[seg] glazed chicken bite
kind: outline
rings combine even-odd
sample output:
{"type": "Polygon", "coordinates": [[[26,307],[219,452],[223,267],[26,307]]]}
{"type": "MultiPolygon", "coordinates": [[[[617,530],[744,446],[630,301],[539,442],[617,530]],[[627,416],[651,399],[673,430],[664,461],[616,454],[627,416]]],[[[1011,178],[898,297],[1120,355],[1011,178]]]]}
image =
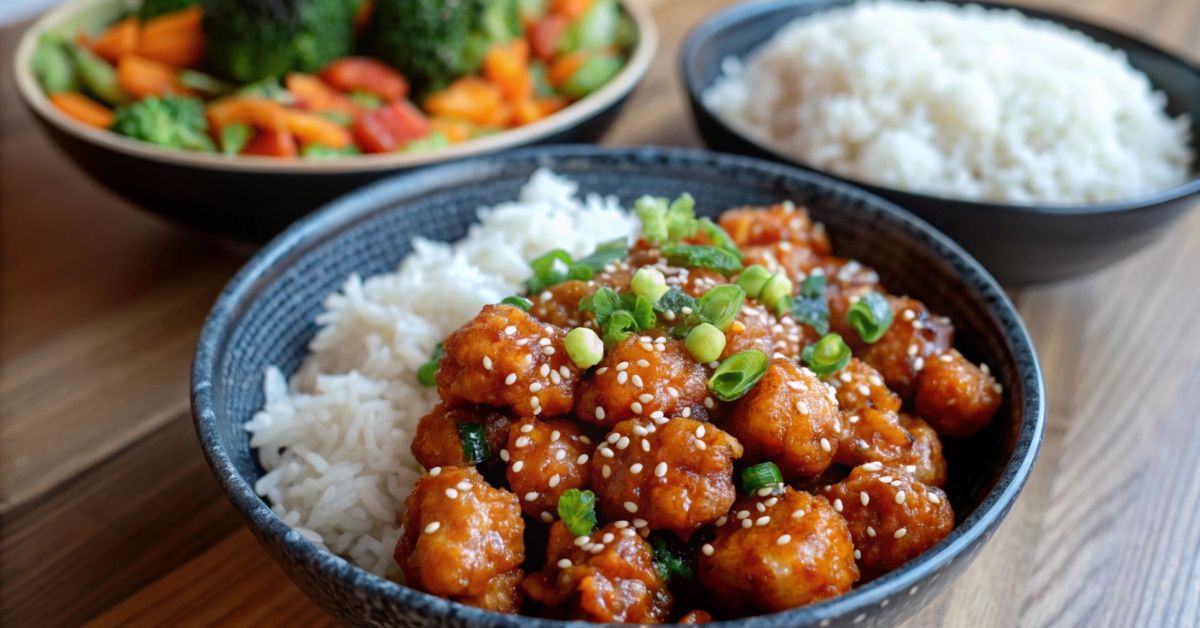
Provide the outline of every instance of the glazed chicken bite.
{"type": "Polygon", "coordinates": [[[576,391],[575,415],[582,421],[603,426],[611,426],[629,418],[646,417],[652,419],[675,416],[706,417],[706,407],[715,404],[708,395],[707,375],[703,367],[689,355],[680,342],[662,337],[631,336],[609,350],[594,372],[585,377],[576,391]]]}
{"type": "Polygon", "coordinates": [[[767,208],[747,207],[731,209],[723,212],[719,219],[719,224],[739,247],[758,245],[767,245],[784,241],[810,248],[818,254],[827,255],[831,250],[830,242],[824,228],[813,223],[806,209],[796,207],[793,203],[786,201],[767,208]]]}
{"type": "Polygon", "coordinates": [[[756,386],[733,405],[723,425],[745,448],[747,462],[774,461],[787,481],[814,477],[825,471],[834,460],[838,445],[840,422],[836,400],[831,388],[823,382],[810,370],[786,359],[774,358],[769,364],[766,372],[756,386]]]}
{"type": "Polygon", "coordinates": [[[881,375],[873,368],[857,358],[852,358],[846,366],[825,380],[835,388],[839,409],[845,411],[869,408],[898,412],[902,405],[899,397],[886,386],[881,375]]]}
{"type": "Polygon", "coordinates": [[[858,564],[865,582],[897,568],[925,551],[950,534],[954,525],[954,514],[946,494],[937,488],[927,486],[900,469],[885,466],[878,462],[856,467],[846,479],[830,487],[822,493],[846,521],[855,546],[858,564]]]}
{"type": "Polygon", "coordinates": [[[420,419],[411,446],[415,459],[426,469],[442,466],[466,466],[474,462],[465,459],[460,430],[462,424],[483,425],[486,431],[486,440],[489,451],[493,453],[500,451],[506,442],[510,420],[507,416],[483,407],[471,406],[452,408],[440,402],[431,412],[420,419]]]}
{"type": "Polygon", "coordinates": [[[724,331],[726,338],[726,346],[721,356],[721,360],[746,350],[758,350],[771,357],[795,359],[799,357],[804,347],[820,338],[807,326],[799,324],[792,316],[776,317],[765,305],[748,300],[733,322],[724,331]]]}
{"type": "Polygon", "coordinates": [[[912,436],[912,453],[905,462],[904,469],[924,484],[937,487],[945,487],[948,476],[948,468],[940,439],[936,431],[925,421],[918,417],[902,413],[899,415],[900,423],[912,436]]]}
{"type": "Polygon", "coordinates": [[[653,550],[627,521],[622,520],[607,525],[588,535],[576,537],[561,520],[551,525],[545,568],[541,571],[530,574],[521,585],[529,598],[548,607],[553,614],[569,619],[579,619],[596,622],[631,623],[661,623],[669,616],[672,598],[654,563],[653,550]]]}
{"type": "Polygon", "coordinates": [[[737,495],[733,480],[733,462],[742,456],[743,448],[736,439],[712,425],[689,419],[675,418],[659,422],[629,420],[618,424],[597,449],[592,459],[593,484],[603,515],[610,519],[632,518],[639,527],[670,530],[685,540],[698,528],[715,520],[727,512],[737,495]]]}
{"type": "Polygon", "coordinates": [[[936,435],[922,430],[922,425],[915,422],[909,423],[920,431],[921,440],[902,425],[900,416],[894,412],[869,408],[843,413],[843,431],[835,462],[852,467],[871,462],[878,462],[903,469],[931,485],[941,485],[945,479],[945,462],[941,455],[941,447],[936,435]]]}
{"type": "Polygon", "coordinates": [[[584,281],[572,280],[555,285],[529,297],[533,305],[529,313],[542,322],[570,329],[580,325],[591,318],[591,314],[578,311],[580,302],[595,291],[595,287],[584,281]]]}
{"type": "Polygon", "coordinates": [[[973,435],[988,424],[999,407],[1002,400],[1002,388],[988,371],[969,362],[956,350],[951,349],[926,363],[917,380],[916,409],[938,432],[946,436],[957,438],[973,435]]]}
{"type": "Polygon", "coordinates": [[[587,488],[591,483],[591,467],[587,464],[593,448],[590,440],[575,422],[560,419],[544,421],[532,418],[526,418],[510,426],[506,448],[500,452],[501,459],[507,464],[506,475],[511,489],[520,499],[521,507],[526,514],[548,523],[554,519],[559,497],[566,491],[573,488],[587,488]]]}
{"type": "Polygon", "coordinates": [[[472,601],[492,607],[519,606],[519,600],[503,599],[506,589],[497,578],[518,570],[525,558],[524,523],[516,496],[507,491],[491,487],[474,468],[436,467],[419,481],[406,501],[403,519],[403,533],[395,549],[395,558],[404,573],[408,586],[436,595],[468,603],[472,601]]]}
{"type": "Polygon", "coordinates": [[[879,340],[869,345],[858,356],[880,373],[889,388],[898,393],[901,397],[908,398],[915,388],[918,375],[934,356],[942,353],[950,347],[953,336],[953,328],[948,319],[932,315],[920,301],[906,297],[892,297],[887,297],[893,313],[893,323],[879,340]]]}
{"type": "Polygon", "coordinates": [[[482,593],[457,597],[455,601],[489,611],[503,613],[519,613],[524,599],[524,594],[520,587],[525,575],[523,569],[515,569],[495,576],[488,581],[482,593]]]}
{"type": "Polygon", "coordinates": [[[712,595],[714,602],[735,613],[765,613],[781,611],[830,598],[850,590],[859,575],[854,556],[854,545],[845,521],[837,514],[825,498],[788,488],[778,496],[747,498],[739,501],[730,515],[721,522],[711,543],[702,546],[698,567],[698,580],[712,595]]]}
{"type": "Polygon", "coordinates": [[[556,415],[570,412],[574,404],[574,390],[580,374],[562,346],[563,329],[541,323],[519,308],[506,305],[486,305],[476,317],[445,339],[443,356],[436,374],[439,395],[447,404],[456,405],[473,403],[509,407],[519,416],[556,415]]]}

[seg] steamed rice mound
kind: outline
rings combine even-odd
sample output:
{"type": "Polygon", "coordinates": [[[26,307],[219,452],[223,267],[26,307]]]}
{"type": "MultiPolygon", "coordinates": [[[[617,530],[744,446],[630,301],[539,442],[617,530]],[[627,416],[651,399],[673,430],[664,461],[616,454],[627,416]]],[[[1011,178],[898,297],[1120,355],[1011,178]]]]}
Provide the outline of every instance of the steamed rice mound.
{"type": "Polygon", "coordinates": [[[363,279],[351,275],[340,291],[328,297],[317,321],[321,327],[310,345],[310,353],[290,384],[277,369],[269,368],[265,380],[266,404],[246,425],[266,474],[256,483],[256,492],[265,497],[276,514],[300,535],[374,573],[403,579],[391,555],[401,534],[396,522],[405,500],[423,471],[409,450],[419,419],[437,403],[436,389],[420,385],[415,372],[428,360],[437,342],[472,318],[484,305],[523,291],[522,283],[529,273],[528,261],[558,247],[578,257],[592,252],[597,244],[633,233],[634,222],[613,197],[577,197],[575,183],[540,170],[522,190],[520,200],[478,210],[480,219],[464,239],[452,244],[415,239],[412,252],[394,273],[363,279]]]}
{"type": "Polygon", "coordinates": [[[728,123],[797,160],[851,178],[892,187],[952,197],[1000,202],[1073,205],[1135,198],[1186,182],[1193,157],[1188,146],[1190,123],[1185,117],[1170,119],[1164,111],[1165,98],[1154,91],[1146,76],[1129,65],[1125,55],[1064,27],[1005,11],[932,3],[883,2],[858,4],[792,22],[748,58],[744,66],[727,59],[723,74],[703,98],[728,123]]]}

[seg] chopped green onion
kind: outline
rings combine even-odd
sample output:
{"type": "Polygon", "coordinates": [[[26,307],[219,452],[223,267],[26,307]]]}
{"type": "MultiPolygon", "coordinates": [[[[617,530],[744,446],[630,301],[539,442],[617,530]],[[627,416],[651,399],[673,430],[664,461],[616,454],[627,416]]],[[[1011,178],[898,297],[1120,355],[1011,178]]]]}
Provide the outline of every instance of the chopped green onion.
{"type": "Polygon", "coordinates": [[[774,462],[763,462],[743,469],[741,476],[741,484],[744,492],[753,496],[759,489],[770,487],[783,487],[783,480],[780,470],[774,462]]]}
{"type": "Polygon", "coordinates": [[[622,303],[621,297],[613,290],[606,286],[601,286],[592,294],[582,299],[579,306],[579,312],[592,312],[598,324],[602,323],[606,319],[616,310],[621,309],[622,303]]]}
{"type": "Polygon", "coordinates": [[[564,339],[564,346],[571,361],[580,369],[587,369],[597,364],[604,358],[604,343],[593,330],[583,327],[577,327],[567,333],[564,339]]]}
{"type": "Polygon", "coordinates": [[[595,494],[591,491],[573,488],[567,490],[560,496],[557,506],[557,512],[560,519],[572,534],[579,536],[587,535],[592,532],[597,523],[595,494]]]}
{"type": "Polygon", "coordinates": [[[635,211],[643,225],[643,237],[653,245],[662,245],[695,235],[698,225],[694,213],[694,199],[685,193],[673,201],[660,197],[643,196],[635,202],[635,211]]]}
{"type": "Polygon", "coordinates": [[[503,304],[515,307],[527,312],[531,310],[533,304],[531,300],[522,296],[514,295],[502,299],[500,303],[503,304]]]}
{"type": "Polygon", "coordinates": [[[598,244],[592,254],[580,259],[576,263],[590,268],[598,273],[611,263],[624,258],[628,256],[628,244],[625,236],[598,244]]]}
{"type": "Polygon", "coordinates": [[[825,291],[826,279],[824,275],[810,275],[802,282],[799,296],[794,300],[792,308],[792,315],[799,322],[809,325],[819,334],[825,335],[829,330],[829,311],[825,291]]]}
{"type": "Polygon", "coordinates": [[[627,310],[615,310],[605,321],[602,326],[603,341],[607,347],[611,347],[623,341],[640,329],[634,315],[627,310]]]}
{"type": "Polygon", "coordinates": [[[653,561],[660,577],[664,582],[669,582],[678,578],[689,579],[693,577],[694,570],[691,563],[685,554],[685,549],[675,536],[663,533],[655,533],[650,539],[654,556],[653,561]]]}
{"type": "Polygon", "coordinates": [[[890,327],[893,321],[893,311],[886,297],[876,292],[869,292],[857,301],[848,311],[846,317],[847,323],[853,327],[864,342],[873,343],[879,340],[890,327]]]}
{"type": "Polygon", "coordinates": [[[773,275],[768,269],[761,265],[756,264],[748,267],[739,274],[737,283],[745,291],[747,296],[758,299],[768,281],[773,275]]]}
{"type": "MultiPolygon", "coordinates": [[[[632,299],[632,309],[627,303],[627,310],[631,312],[637,325],[639,330],[648,330],[655,326],[656,318],[652,303],[644,297],[637,295],[632,299]]],[[[626,294],[626,299],[630,296],[626,294]]]]}
{"type": "Polygon", "coordinates": [[[729,275],[743,268],[741,255],[725,249],[711,246],[694,245],[670,244],[662,247],[662,252],[672,263],[683,266],[710,269],[725,275],[729,275]]]}
{"type": "Polygon", "coordinates": [[[792,309],[792,291],[793,287],[792,283],[783,272],[778,272],[771,276],[763,287],[759,300],[778,316],[782,316],[792,309]]]}
{"type": "Polygon", "coordinates": [[[685,347],[688,351],[698,362],[705,363],[716,361],[724,350],[726,343],[726,338],[722,331],[710,323],[702,323],[691,329],[685,340],[685,347]]]}
{"type": "Polygon", "coordinates": [[[768,360],[766,354],[758,350],[748,350],[733,355],[722,362],[713,373],[709,380],[709,387],[714,396],[723,401],[733,401],[742,397],[758,383],[767,370],[768,360]]]}
{"type": "Polygon", "coordinates": [[[645,298],[651,303],[657,302],[668,290],[664,275],[656,268],[649,266],[645,266],[638,269],[631,280],[631,288],[634,293],[645,298]]]}
{"type": "Polygon", "coordinates": [[[488,445],[486,429],[482,424],[459,422],[456,427],[460,438],[464,459],[469,464],[475,464],[484,461],[490,457],[491,453],[488,445]]]}
{"type": "Polygon", "coordinates": [[[418,380],[422,385],[431,387],[436,385],[436,373],[444,353],[444,345],[440,341],[435,347],[432,355],[430,361],[424,364],[418,369],[417,374],[418,380]]]}
{"type": "Polygon", "coordinates": [[[736,253],[740,255],[740,252],[736,244],[726,231],[707,217],[703,217],[699,219],[698,225],[700,232],[705,234],[714,246],[736,253]]]}
{"type": "Polygon", "coordinates": [[[696,313],[701,321],[710,323],[718,329],[723,330],[730,325],[743,306],[746,292],[739,286],[732,284],[724,284],[710,289],[698,300],[696,313]]]}
{"type": "Polygon", "coordinates": [[[844,368],[849,362],[852,356],[850,349],[838,333],[828,333],[817,342],[805,348],[801,357],[813,372],[820,376],[828,376],[844,368]]]}

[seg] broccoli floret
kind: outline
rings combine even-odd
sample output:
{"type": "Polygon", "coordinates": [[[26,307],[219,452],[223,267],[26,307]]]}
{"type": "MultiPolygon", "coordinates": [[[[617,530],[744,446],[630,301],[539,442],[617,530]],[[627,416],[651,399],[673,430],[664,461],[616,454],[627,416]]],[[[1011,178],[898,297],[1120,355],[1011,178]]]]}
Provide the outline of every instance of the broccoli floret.
{"type": "Polygon", "coordinates": [[[178,96],[149,97],[116,110],[112,130],[119,134],[162,146],[202,152],[215,152],[214,143],[208,135],[204,104],[198,99],[178,96]]]}
{"type": "Polygon", "coordinates": [[[138,17],[143,21],[156,17],[185,9],[198,4],[199,0],[144,0],[138,11],[138,17]]]}
{"type": "Polygon", "coordinates": [[[371,48],[375,54],[403,72],[417,90],[428,91],[442,88],[457,78],[474,73],[480,67],[484,55],[492,44],[508,41],[522,33],[518,0],[459,0],[455,2],[440,0],[377,0],[370,30],[371,48]]]}
{"type": "Polygon", "coordinates": [[[204,23],[207,57],[212,68],[222,75],[240,82],[250,82],[292,71],[315,72],[336,58],[347,55],[352,51],[354,42],[354,16],[357,3],[346,0],[204,0],[204,23]]]}

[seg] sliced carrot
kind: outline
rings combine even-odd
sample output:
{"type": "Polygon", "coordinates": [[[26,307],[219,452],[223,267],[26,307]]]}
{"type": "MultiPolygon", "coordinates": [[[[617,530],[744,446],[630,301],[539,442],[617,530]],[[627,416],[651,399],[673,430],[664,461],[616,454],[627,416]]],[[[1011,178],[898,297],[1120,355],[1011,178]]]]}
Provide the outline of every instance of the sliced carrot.
{"type": "Polygon", "coordinates": [[[290,110],[287,113],[287,128],[302,145],[316,144],[335,149],[343,148],[352,142],[351,136],[348,130],[334,122],[316,114],[290,110]]]}
{"type": "Polygon", "coordinates": [[[548,116],[565,108],[570,103],[567,98],[560,96],[548,96],[535,99],[535,102],[542,112],[542,116],[548,116]]]}
{"type": "Polygon", "coordinates": [[[587,55],[582,52],[574,52],[558,57],[550,66],[547,73],[547,78],[551,84],[557,87],[566,83],[587,60],[587,55]]]}
{"type": "Polygon", "coordinates": [[[568,19],[556,14],[550,14],[529,24],[527,36],[534,56],[548,63],[552,61],[557,54],[560,41],[569,24],[568,19]]]}
{"type": "Polygon", "coordinates": [[[177,71],[171,66],[161,62],[131,54],[123,55],[117,65],[117,79],[121,88],[136,99],[169,94],[187,95],[191,93],[179,83],[177,71]]]}
{"type": "Polygon", "coordinates": [[[529,64],[529,45],[526,40],[518,38],[506,44],[493,46],[485,56],[483,70],[486,79],[500,88],[509,103],[515,103],[530,99],[534,91],[534,83],[529,64]]]}
{"type": "Polygon", "coordinates": [[[593,4],[594,0],[555,0],[552,4],[551,12],[555,13],[564,17],[570,21],[578,20],[593,4]]]}
{"type": "Polygon", "coordinates": [[[513,116],[514,123],[519,126],[536,122],[564,108],[568,103],[567,99],[559,96],[536,98],[530,98],[519,102],[514,105],[513,116]]]}
{"type": "Polygon", "coordinates": [[[52,104],[69,117],[86,125],[106,130],[112,126],[114,115],[111,110],[97,102],[77,92],[59,92],[49,95],[52,104]]]}
{"type": "Polygon", "coordinates": [[[276,101],[260,98],[241,98],[236,97],[222,99],[211,103],[207,110],[208,117],[213,126],[219,128],[231,123],[243,123],[252,125],[261,130],[286,131],[288,124],[288,111],[276,101]]]}
{"type": "Polygon", "coordinates": [[[497,127],[506,125],[511,108],[504,103],[503,94],[497,86],[477,77],[465,77],[457,80],[445,89],[430,95],[425,102],[426,109],[431,115],[464,119],[481,126],[497,127]]]}
{"type": "Polygon", "coordinates": [[[470,139],[475,130],[475,126],[469,121],[454,118],[440,117],[434,117],[429,120],[431,132],[439,132],[443,134],[450,143],[460,143],[470,139]]]}
{"type": "Polygon", "coordinates": [[[91,45],[92,51],[109,62],[117,62],[123,55],[135,52],[138,46],[140,30],[139,22],[137,16],[130,16],[120,21],[103,32],[91,45]]]}
{"type": "Polygon", "coordinates": [[[315,75],[299,73],[289,73],[285,79],[286,89],[294,96],[299,104],[305,109],[317,112],[334,112],[346,114],[352,116],[357,114],[360,109],[348,96],[334,89],[315,75]]]}
{"type": "Polygon", "coordinates": [[[298,153],[298,148],[294,137],[285,129],[260,129],[244,148],[241,154],[277,157],[295,157],[298,153]]]}
{"type": "Polygon", "coordinates": [[[142,28],[136,51],[141,56],[157,60],[179,67],[188,67],[196,65],[203,59],[205,39],[202,27],[203,11],[197,6],[159,16],[146,21],[142,28]]]}
{"type": "Polygon", "coordinates": [[[426,117],[407,100],[400,100],[364,112],[354,120],[352,128],[358,147],[364,152],[369,153],[390,152],[404,148],[409,142],[428,136],[430,130],[430,124],[426,117]]]}
{"type": "Polygon", "coordinates": [[[383,62],[376,59],[365,57],[346,57],[331,62],[321,73],[321,78],[331,86],[346,92],[360,91],[374,94],[389,102],[394,102],[406,98],[409,90],[408,82],[402,74],[383,62]]]}

